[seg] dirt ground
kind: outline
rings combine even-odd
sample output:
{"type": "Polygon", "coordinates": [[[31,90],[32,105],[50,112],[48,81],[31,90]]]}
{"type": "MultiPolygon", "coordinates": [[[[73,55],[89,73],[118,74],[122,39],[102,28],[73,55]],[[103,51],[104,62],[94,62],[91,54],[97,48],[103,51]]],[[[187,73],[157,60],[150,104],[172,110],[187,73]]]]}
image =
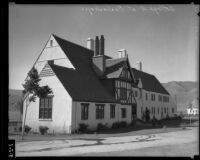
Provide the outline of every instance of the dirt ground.
{"type": "Polygon", "coordinates": [[[199,127],[188,127],[184,129],[174,130],[170,132],[153,132],[141,135],[127,135],[111,137],[94,137],[89,139],[84,137],[80,138],[66,139],[55,140],[31,141],[16,142],[16,156],[28,157],[31,156],[183,156],[192,157],[197,154],[199,149],[198,147],[199,127]]]}

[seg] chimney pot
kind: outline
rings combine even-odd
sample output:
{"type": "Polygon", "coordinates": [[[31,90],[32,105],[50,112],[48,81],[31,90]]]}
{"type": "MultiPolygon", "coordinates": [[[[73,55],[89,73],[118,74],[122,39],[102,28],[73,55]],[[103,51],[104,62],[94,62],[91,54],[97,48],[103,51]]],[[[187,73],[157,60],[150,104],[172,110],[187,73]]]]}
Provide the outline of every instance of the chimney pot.
{"type": "Polygon", "coordinates": [[[94,51],[94,39],[90,38],[88,38],[87,41],[87,48],[93,51],[94,51]]]}
{"type": "Polygon", "coordinates": [[[118,49],[119,57],[120,58],[122,58],[127,56],[127,51],[124,49],[120,49],[119,51],[118,49]]]}

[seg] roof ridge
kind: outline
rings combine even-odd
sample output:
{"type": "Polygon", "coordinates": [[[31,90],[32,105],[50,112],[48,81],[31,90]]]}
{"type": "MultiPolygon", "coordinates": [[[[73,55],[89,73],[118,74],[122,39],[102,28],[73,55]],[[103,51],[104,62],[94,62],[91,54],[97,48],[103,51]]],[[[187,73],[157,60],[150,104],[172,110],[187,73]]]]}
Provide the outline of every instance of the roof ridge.
{"type": "Polygon", "coordinates": [[[91,52],[95,52],[91,50],[86,47],[83,46],[76,43],[72,42],[60,37],[61,36],[58,36],[54,34],[51,35],[55,37],[53,38],[58,38],[64,41],[68,41],[66,42],[71,43],[78,46],[91,52]]]}

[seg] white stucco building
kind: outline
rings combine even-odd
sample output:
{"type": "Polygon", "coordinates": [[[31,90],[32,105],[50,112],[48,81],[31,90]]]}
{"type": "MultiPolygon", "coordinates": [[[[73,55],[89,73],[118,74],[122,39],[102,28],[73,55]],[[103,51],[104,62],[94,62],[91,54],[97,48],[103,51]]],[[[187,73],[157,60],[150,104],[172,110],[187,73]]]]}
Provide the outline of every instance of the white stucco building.
{"type": "MultiPolygon", "coordinates": [[[[35,103],[31,102],[28,106],[26,120],[25,124],[30,126],[34,132],[39,132],[39,126],[46,126],[49,128],[48,132],[55,133],[72,133],[79,128],[79,123],[84,123],[88,125],[91,130],[95,130],[98,123],[101,123],[111,127],[114,122],[126,121],[129,125],[135,117],[142,119],[143,109],[154,107],[155,111],[150,116],[152,117],[155,113],[156,119],[165,118],[166,115],[172,116],[176,111],[176,105],[172,100],[168,92],[164,89],[156,78],[150,81],[149,77],[143,76],[147,73],[131,68],[126,50],[119,50],[119,57],[115,59],[104,54],[104,36],[99,37],[97,35],[94,41],[91,37],[87,42],[87,48],[81,46],[63,39],[55,35],[51,35],[38,58],[34,64],[34,66],[38,71],[41,79],[40,86],[47,85],[52,89],[53,94],[44,99],[37,98],[35,103]],[[155,100],[151,100],[151,95],[154,95],[155,100]],[[162,96],[161,101],[157,100],[159,96],[162,96]],[[145,99],[147,93],[149,99],[145,99]],[[137,95],[143,95],[141,97],[137,95]]],[[[24,107],[23,111],[25,112],[25,106],[26,101],[24,101],[24,107]]],[[[24,114],[23,115],[23,123],[24,121],[24,114]]]]}
{"type": "Polygon", "coordinates": [[[187,109],[187,114],[190,115],[195,115],[193,116],[198,115],[199,115],[199,99],[197,98],[193,100],[187,108],[186,111],[187,109]]]}

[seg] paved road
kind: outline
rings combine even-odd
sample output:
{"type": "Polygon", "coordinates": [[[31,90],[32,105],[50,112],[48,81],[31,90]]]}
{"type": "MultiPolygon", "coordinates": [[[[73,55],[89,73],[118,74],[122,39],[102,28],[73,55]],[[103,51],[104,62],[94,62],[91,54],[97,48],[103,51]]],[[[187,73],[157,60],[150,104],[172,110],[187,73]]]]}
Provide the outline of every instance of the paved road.
{"type": "Polygon", "coordinates": [[[65,140],[42,141],[24,142],[16,142],[16,156],[75,156],[79,155],[86,156],[121,156],[119,155],[136,156],[188,156],[193,157],[194,154],[198,154],[198,127],[192,127],[187,129],[173,132],[156,134],[136,136],[111,137],[100,139],[87,139],[65,140]],[[146,150],[145,155],[142,153],[146,150]],[[172,153],[168,153],[168,151],[172,153]]]}

